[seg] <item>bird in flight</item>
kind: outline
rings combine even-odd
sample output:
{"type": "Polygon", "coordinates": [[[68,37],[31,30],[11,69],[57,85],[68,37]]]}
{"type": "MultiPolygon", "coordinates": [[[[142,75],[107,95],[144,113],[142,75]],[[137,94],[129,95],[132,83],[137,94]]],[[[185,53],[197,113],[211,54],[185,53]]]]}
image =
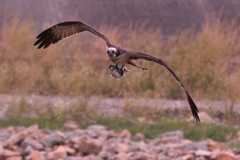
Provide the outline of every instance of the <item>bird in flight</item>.
{"type": "Polygon", "coordinates": [[[154,62],[159,64],[165,67],[171,73],[185,93],[189,104],[191,109],[192,114],[194,118],[197,122],[200,122],[200,119],[198,115],[198,109],[191,97],[185,88],[183,84],[177,76],[162,59],[156,57],[145,53],[128,51],[121,48],[110,43],[110,41],[101,33],[95,29],[85,23],[78,21],[68,21],[70,22],[65,22],[57,24],[47,29],[41,33],[37,36],[37,40],[34,44],[34,45],[38,45],[38,49],[42,48],[44,49],[48,47],[52,44],[54,44],[61,40],[80,33],[86,31],[90,32],[97,36],[105,41],[106,45],[107,54],[109,58],[115,65],[110,65],[109,68],[111,71],[111,75],[116,78],[118,78],[118,79],[124,75],[124,72],[128,71],[125,65],[128,64],[141,69],[144,70],[148,70],[144,67],[143,67],[136,62],[136,60],[141,59],[154,62]]]}

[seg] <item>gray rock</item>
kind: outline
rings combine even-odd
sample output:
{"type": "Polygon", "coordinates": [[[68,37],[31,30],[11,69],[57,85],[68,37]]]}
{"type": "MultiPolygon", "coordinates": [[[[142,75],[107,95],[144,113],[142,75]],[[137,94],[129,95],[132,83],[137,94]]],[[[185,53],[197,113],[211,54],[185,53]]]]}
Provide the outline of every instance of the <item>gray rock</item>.
{"type": "Polygon", "coordinates": [[[137,134],[133,135],[132,139],[135,140],[144,140],[145,137],[144,134],[140,133],[135,133],[137,134]]]}
{"type": "Polygon", "coordinates": [[[5,141],[11,137],[16,134],[16,131],[14,127],[8,127],[6,128],[0,129],[0,142],[4,142],[5,141]]]}
{"type": "Polygon", "coordinates": [[[101,130],[103,131],[98,132],[98,136],[102,139],[106,140],[111,138],[115,138],[118,137],[118,134],[111,130],[109,131],[105,130],[101,130]]]}
{"type": "Polygon", "coordinates": [[[81,137],[82,136],[71,136],[73,137],[69,137],[69,141],[75,144],[78,143],[81,137]]]}
{"type": "Polygon", "coordinates": [[[102,150],[98,155],[100,158],[105,159],[112,159],[114,155],[113,152],[110,152],[106,150],[102,150]]]}
{"type": "Polygon", "coordinates": [[[106,130],[106,127],[102,125],[92,125],[88,126],[89,127],[85,130],[90,130],[96,132],[97,133],[103,130],[106,130]]]}
{"type": "Polygon", "coordinates": [[[63,159],[65,160],[82,160],[83,158],[79,156],[67,156],[67,157],[63,159]]]}
{"type": "Polygon", "coordinates": [[[183,132],[179,130],[179,131],[168,132],[161,135],[161,137],[177,137],[179,139],[183,139],[184,137],[184,133],[183,132]]]}
{"type": "Polygon", "coordinates": [[[168,136],[170,137],[163,137],[161,140],[162,143],[181,143],[181,141],[178,136],[170,136],[172,137],[168,136]]]}
{"type": "Polygon", "coordinates": [[[176,143],[181,143],[181,140],[176,136],[172,137],[164,137],[156,139],[155,139],[150,143],[153,145],[157,146],[161,144],[176,143]]]}
{"type": "Polygon", "coordinates": [[[164,152],[163,147],[159,146],[152,146],[152,148],[151,146],[147,152],[151,154],[158,154],[163,152],[163,150],[164,152]]]}
{"type": "Polygon", "coordinates": [[[197,150],[195,153],[196,156],[199,157],[203,156],[204,157],[209,157],[211,153],[211,152],[204,150],[197,150]]]}
{"type": "Polygon", "coordinates": [[[199,115],[199,116],[201,120],[201,122],[209,123],[213,123],[214,122],[212,118],[210,117],[208,113],[204,112],[200,112],[199,115]]]}
{"type": "Polygon", "coordinates": [[[206,144],[207,143],[201,142],[194,142],[188,145],[185,145],[181,147],[180,148],[185,151],[198,150],[208,150],[208,148],[206,144]]]}
{"type": "Polygon", "coordinates": [[[113,159],[116,160],[129,160],[129,158],[130,158],[128,154],[123,152],[119,152],[121,153],[116,154],[113,159]]]}
{"type": "Polygon", "coordinates": [[[147,160],[150,158],[143,152],[134,152],[134,153],[130,158],[130,160],[147,160]]]}
{"type": "Polygon", "coordinates": [[[3,142],[7,140],[9,138],[15,134],[15,131],[14,130],[2,129],[4,130],[0,131],[0,141],[3,142]]]}
{"type": "Polygon", "coordinates": [[[86,130],[78,129],[70,132],[65,133],[67,134],[65,135],[69,138],[80,136],[82,136],[86,134],[86,130]]]}
{"type": "Polygon", "coordinates": [[[79,141],[78,144],[79,142],[79,146],[78,150],[83,153],[86,154],[96,154],[100,153],[100,152],[102,149],[103,144],[100,140],[91,138],[82,137],[79,141]]]}
{"type": "Polygon", "coordinates": [[[54,132],[48,129],[42,129],[42,131],[41,129],[42,133],[47,134],[52,134],[54,132]]]}
{"type": "Polygon", "coordinates": [[[183,151],[177,148],[173,147],[172,148],[168,148],[165,153],[166,156],[167,154],[167,156],[175,159],[181,156],[183,152],[181,152],[183,151]]]}
{"type": "Polygon", "coordinates": [[[92,138],[98,138],[98,134],[94,131],[90,130],[88,130],[86,131],[86,135],[87,135],[92,138]]]}
{"type": "Polygon", "coordinates": [[[123,139],[131,139],[132,137],[132,135],[130,131],[126,129],[125,129],[121,131],[118,136],[123,139]]]}
{"type": "Polygon", "coordinates": [[[24,139],[22,143],[21,142],[21,147],[22,145],[25,149],[27,146],[31,146],[33,149],[37,150],[41,150],[44,149],[44,145],[38,141],[30,137],[29,137],[25,139],[24,139]]]}
{"type": "Polygon", "coordinates": [[[30,153],[34,152],[34,148],[32,146],[28,145],[29,146],[25,147],[24,154],[27,155],[32,154],[30,153]]]}
{"type": "MultiPolygon", "coordinates": [[[[193,142],[183,138],[182,132],[169,132],[156,139],[143,141],[132,141],[130,132],[126,130],[123,130],[122,134],[118,134],[113,131],[103,130],[103,127],[93,126],[90,129],[84,130],[79,129],[66,133],[55,131],[49,131],[45,133],[35,127],[21,131],[10,129],[8,130],[14,134],[9,138],[14,140],[8,145],[0,144],[0,153],[5,156],[17,156],[15,158],[20,158],[28,160],[32,159],[35,160],[53,159],[72,160],[101,160],[105,159],[124,160],[146,160],[150,159],[163,160],[189,160],[194,158],[198,160],[215,159],[221,154],[226,155],[232,158],[236,158],[230,149],[223,144],[209,139],[201,142],[193,142]],[[221,153],[219,149],[220,147],[224,150],[224,149],[229,151],[221,153]],[[209,149],[209,144],[216,145],[209,149]],[[22,132],[26,130],[29,132],[22,132]]],[[[234,153],[238,154],[240,151],[235,149],[234,153]]],[[[8,131],[3,129],[1,133],[8,131]]],[[[141,139],[142,134],[139,134],[141,139]]]]}
{"type": "Polygon", "coordinates": [[[174,160],[172,158],[168,157],[161,157],[157,158],[157,160],[174,160]]]}
{"type": "Polygon", "coordinates": [[[233,148],[232,150],[234,154],[239,155],[240,155],[240,148],[233,148]]]}
{"type": "Polygon", "coordinates": [[[44,137],[39,141],[45,145],[43,146],[49,147],[53,147],[54,145],[58,145],[63,144],[64,140],[65,140],[65,136],[60,132],[55,132],[57,133],[53,133],[44,137]]]}
{"type": "Polygon", "coordinates": [[[144,153],[147,149],[148,147],[149,149],[149,145],[148,145],[144,142],[137,142],[135,143],[131,143],[130,147],[129,148],[129,152],[144,151],[144,153]]]}
{"type": "Polygon", "coordinates": [[[84,156],[81,160],[103,160],[101,158],[93,154],[89,154],[91,155],[84,156]]]}
{"type": "Polygon", "coordinates": [[[195,160],[208,160],[204,157],[202,156],[200,157],[196,157],[195,160]]]}
{"type": "Polygon", "coordinates": [[[181,157],[177,157],[179,158],[174,158],[174,160],[186,160],[181,157]]]}

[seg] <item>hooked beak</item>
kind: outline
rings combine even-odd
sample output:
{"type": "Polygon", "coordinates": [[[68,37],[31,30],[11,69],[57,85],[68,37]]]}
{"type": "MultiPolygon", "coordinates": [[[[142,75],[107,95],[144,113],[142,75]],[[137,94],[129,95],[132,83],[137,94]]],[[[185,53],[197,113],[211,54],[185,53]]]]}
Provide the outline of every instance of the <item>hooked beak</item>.
{"type": "Polygon", "coordinates": [[[112,51],[108,51],[107,53],[109,57],[116,57],[114,52],[112,51]]]}

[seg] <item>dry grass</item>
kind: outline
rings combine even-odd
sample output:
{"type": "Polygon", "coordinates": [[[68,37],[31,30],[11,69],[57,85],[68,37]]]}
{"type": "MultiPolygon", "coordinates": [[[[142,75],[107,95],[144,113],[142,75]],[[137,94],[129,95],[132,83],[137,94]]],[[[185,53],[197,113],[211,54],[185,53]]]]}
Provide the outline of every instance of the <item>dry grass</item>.
{"type": "MultiPolygon", "coordinates": [[[[29,94],[29,93],[50,95],[50,94],[73,95],[85,95],[89,96],[93,95],[120,96],[142,96],[148,98],[181,98],[183,94],[174,79],[165,68],[156,64],[141,61],[142,64],[150,70],[144,71],[129,67],[132,71],[119,81],[109,76],[110,72],[108,68],[109,62],[108,63],[104,43],[102,40],[88,33],[84,33],[80,35],[55,44],[44,50],[38,50],[33,45],[37,34],[49,25],[37,29],[36,24],[27,20],[23,20],[16,16],[14,17],[6,18],[5,22],[1,29],[0,64],[0,93],[8,93],[29,94]]],[[[146,33],[143,26],[133,31],[130,26],[126,28],[107,27],[103,26],[97,29],[106,34],[113,43],[127,49],[150,53],[165,60],[176,73],[190,92],[194,99],[230,99],[235,100],[239,99],[240,86],[235,84],[240,81],[240,74],[232,60],[237,55],[240,48],[239,41],[239,28],[235,27],[234,24],[228,24],[215,20],[204,25],[201,31],[197,33],[190,31],[184,31],[167,41],[163,41],[160,29],[148,29],[146,33]]]]}
{"type": "MultiPolygon", "coordinates": [[[[149,62],[141,61],[139,62],[150,70],[142,71],[135,68],[129,67],[132,71],[119,81],[109,76],[110,72],[107,66],[111,63],[107,60],[104,41],[88,33],[82,33],[82,34],[60,42],[44,50],[39,50],[33,45],[39,32],[52,25],[47,24],[38,28],[34,22],[22,19],[16,16],[6,18],[0,33],[0,93],[18,94],[23,95],[27,94],[84,96],[99,95],[118,97],[135,97],[154,98],[158,99],[165,98],[182,98],[183,94],[172,76],[164,67],[149,62]]],[[[202,30],[197,33],[190,30],[183,31],[165,42],[160,29],[149,28],[146,32],[143,25],[135,30],[128,28],[114,27],[104,26],[97,28],[109,38],[111,42],[123,48],[137,51],[146,52],[161,58],[166,61],[179,77],[192,96],[194,100],[201,99],[207,100],[211,99],[232,100],[231,106],[226,106],[225,120],[239,124],[238,114],[235,118],[233,111],[235,101],[240,100],[240,85],[238,85],[240,78],[239,64],[236,59],[240,48],[239,28],[233,24],[221,22],[218,20],[214,20],[202,26],[202,30]]],[[[132,118],[143,118],[148,121],[165,122],[152,125],[145,125],[127,122],[125,116],[122,120],[98,117],[95,108],[88,107],[86,101],[81,101],[68,108],[58,108],[44,107],[37,110],[32,110],[39,118],[24,117],[25,114],[29,114],[32,107],[23,97],[19,104],[10,106],[7,115],[8,121],[1,122],[0,126],[15,125],[28,125],[32,123],[38,123],[41,127],[58,128],[66,121],[70,119],[82,122],[94,122],[118,128],[128,128],[134,132],[144,131],[149,137],[153,135],[153,130],[157,135],[160,131],[173,130],[186,127],[186,136],[193,136],[195,140],[208,135],[216,135],[215,139],[218,140],[230,132],[227,127],[224,132],[217,132],[221,129],[217,126],[212,130],[213,126],[206,127],[204,123],[201,127],[189,127],[189,122],[179,122],[177,119],[170,123],[163,118],[173,116],[160,109],[153,107],[145,106],[141,108],[134,106],[130,103],[125,106],[124,111],[130,113],[132,118]]],[[[180,112],[189,112],[189,110],[180,112]]],[[[237,129],[233,128],[235,133],[237,129]]]]}

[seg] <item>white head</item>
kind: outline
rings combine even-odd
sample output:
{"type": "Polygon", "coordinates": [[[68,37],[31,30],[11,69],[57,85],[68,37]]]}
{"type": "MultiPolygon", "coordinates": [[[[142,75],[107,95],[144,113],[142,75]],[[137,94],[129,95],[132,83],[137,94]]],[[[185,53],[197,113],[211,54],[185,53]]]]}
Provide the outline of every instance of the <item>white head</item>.
{"type": "Polygon", "coordinates": [[[109,47],[108,49],[107,47],[107,53],[109,57],[116,57],[117,49],[113,47],[109,47]]]}

